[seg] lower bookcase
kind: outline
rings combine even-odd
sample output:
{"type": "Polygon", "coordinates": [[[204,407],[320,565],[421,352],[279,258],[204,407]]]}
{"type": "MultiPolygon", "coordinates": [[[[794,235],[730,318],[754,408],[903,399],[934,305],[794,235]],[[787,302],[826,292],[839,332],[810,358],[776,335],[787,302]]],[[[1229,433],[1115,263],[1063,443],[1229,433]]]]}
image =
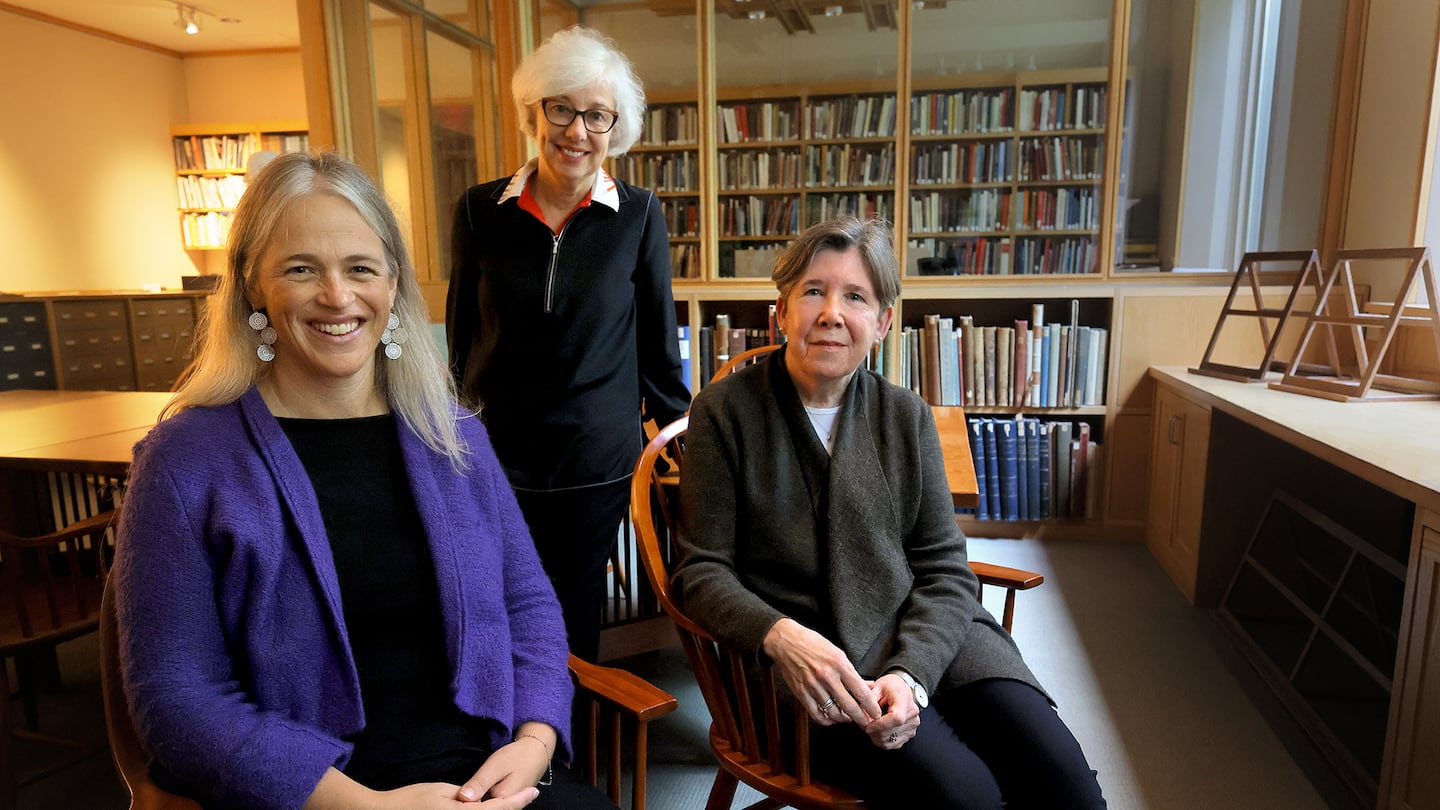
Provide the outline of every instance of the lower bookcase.
{"type": "MultiPolygon", "coordinates": [[[[1096,540],[1105,537],[1107,398],[1112,372],[1108,336],[1114,328],[1113,294],[1096,285],[1018,285],[1011,287],[913,284],[898,302],[890,334],[870,359],[871,367],[935,405],[962,405],[978,433],[972,433],[978,481],[991,461],[983,452],[986,429],[1027,433],[1003,458],[1018,471],[1005,477],[999,443],[994,445],[996,471],[982,479],[998,485],[987,491],[986,511],[962,510],[956,518],[969,534],[1008,536],[1054,536],[1096,540]],[[941,364],[938,324],[948,322],[945,341],[950,356],[941,364]],[[1046,498],[1043,507],[1039,495],[1042,444],[1045,449],[1046,498]],[[1027,463],[1022,505],[1018,469],[1027,463]],[[1067,495],[1051,502],[1052,483],[1067,495]],[[1060,451],[1063,447],[1065,476],[1058,481],[1060,451]]],[[[680,343],[692,391],[701,390],[718,367],[740,351],[784,339],[774,321],[775,289],[759,279],[745,283],[674,284],[680,343]]]]}

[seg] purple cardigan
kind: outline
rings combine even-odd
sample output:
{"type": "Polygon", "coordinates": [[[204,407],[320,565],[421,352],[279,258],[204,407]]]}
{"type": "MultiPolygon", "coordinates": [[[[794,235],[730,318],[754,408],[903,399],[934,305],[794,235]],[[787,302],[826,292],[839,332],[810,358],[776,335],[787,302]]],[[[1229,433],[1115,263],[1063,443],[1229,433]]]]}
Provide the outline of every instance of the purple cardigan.
{"type": "MultiPolygon", "coordinates": [[[[223,806],[300,808],[328,767],[344,767],[352,747],[341,739],[364,726],[358,677],[348,643],[336,575],[316,497],[299,457],[257,392],[253,388],[231,406],[190,409],[159,424],[137,446],[125,498],[111,583],[116,590],[124,687],[142,742],[169,772],[223,806]]],[[[568,753],[571,685],[562,616],[511,490],[478,418],[460,421],[471,467],[463,476],[401,424],[400,437],[407,473],[436,567],[455,704],[469,714],[497,721],[491,745],[503,745],[522,721],[539,720],[559,729],[562,749],[568,753]]]]}

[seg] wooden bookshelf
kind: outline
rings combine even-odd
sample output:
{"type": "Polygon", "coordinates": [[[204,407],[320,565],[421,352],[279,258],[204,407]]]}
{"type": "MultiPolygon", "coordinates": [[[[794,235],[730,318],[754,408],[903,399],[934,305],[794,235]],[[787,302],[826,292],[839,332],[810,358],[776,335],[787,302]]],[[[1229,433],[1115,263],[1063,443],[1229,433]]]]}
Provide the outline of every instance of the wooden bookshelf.
{"type": "Polygon", "coordinates": [[[307,126],[303,121],[273,121],[269,122],[185,125],[172,127],[171,135],[174,154],[182,241],[186,250],[218,250],[224,248],[232,212],[245,188],[245,179],[250,157],[264,151],[279,153],[308,150],[307,126]]]}
{"type": "Polygon", "coordinates": [[[996,276],[1017,275],[1099,275],[1102,186],[1107,168],[1105,159],[1107,78],[1104,68],[978,75],[931,80],[913,90],[910,98],[909,183],[905,268],[910,275],[996,276]]]}

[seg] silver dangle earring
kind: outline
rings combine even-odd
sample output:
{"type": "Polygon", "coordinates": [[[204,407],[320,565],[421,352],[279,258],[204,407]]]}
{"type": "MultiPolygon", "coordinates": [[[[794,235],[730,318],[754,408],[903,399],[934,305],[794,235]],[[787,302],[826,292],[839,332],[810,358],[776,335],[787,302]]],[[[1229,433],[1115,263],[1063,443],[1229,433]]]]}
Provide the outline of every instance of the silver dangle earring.
{"type": "Polygon", "coordinates": [[[391,360],[398,359],[403,353],[403,344],[407,341],[408,337],[397,315],[392,311],[388,317],[386,327],[381,336],[381,342],[385,347],[385,355],[391,360]]]}
{"type": "Polygon", "coordinates": [[[276,330],[269,325],[268,318],[263,311],[255,310],[249,317],[247,323],[250,328],[259,333],[260,342],[257,348],[256,353],[260,360],[267,363],[273,361],[276,355],[273,345],[277,341],[278,334],[276,330]]]}

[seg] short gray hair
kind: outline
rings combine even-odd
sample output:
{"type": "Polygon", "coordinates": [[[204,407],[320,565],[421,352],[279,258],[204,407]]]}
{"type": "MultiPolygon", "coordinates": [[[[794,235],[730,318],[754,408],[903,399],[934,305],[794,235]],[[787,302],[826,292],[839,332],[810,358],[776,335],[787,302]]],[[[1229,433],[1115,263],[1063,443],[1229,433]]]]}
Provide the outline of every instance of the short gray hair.
{"type": "Polygon", "coordinates": [[[533,140],[537,135],[538,103],[545,98],[569,94],[591,87],[599,87],[614,94],[618,120],[611,131],[608,154],[612,156],[623,154],[638,141],[643,127],[646,103],[642,84],[628,58],[617,48],[612,40],[594,29],[576,25],[557,32],[523,60],[513,77],[511,85],[512,96],[522,131],[533,140]]]}
{"type": "Polygon", "coordinates": [[[816,255],[825,250],[845,251],[853,247],[857,250],[869,274],[882,312],[894,304],[901,290],[898,260],[892,243],[892,225],[881,218],[860,219],[852,215],[843,215],[811,225],[786,248],[777,261],[771,277],[782,297],[787,297],[792,288],[801,280],[816,255]]]}

